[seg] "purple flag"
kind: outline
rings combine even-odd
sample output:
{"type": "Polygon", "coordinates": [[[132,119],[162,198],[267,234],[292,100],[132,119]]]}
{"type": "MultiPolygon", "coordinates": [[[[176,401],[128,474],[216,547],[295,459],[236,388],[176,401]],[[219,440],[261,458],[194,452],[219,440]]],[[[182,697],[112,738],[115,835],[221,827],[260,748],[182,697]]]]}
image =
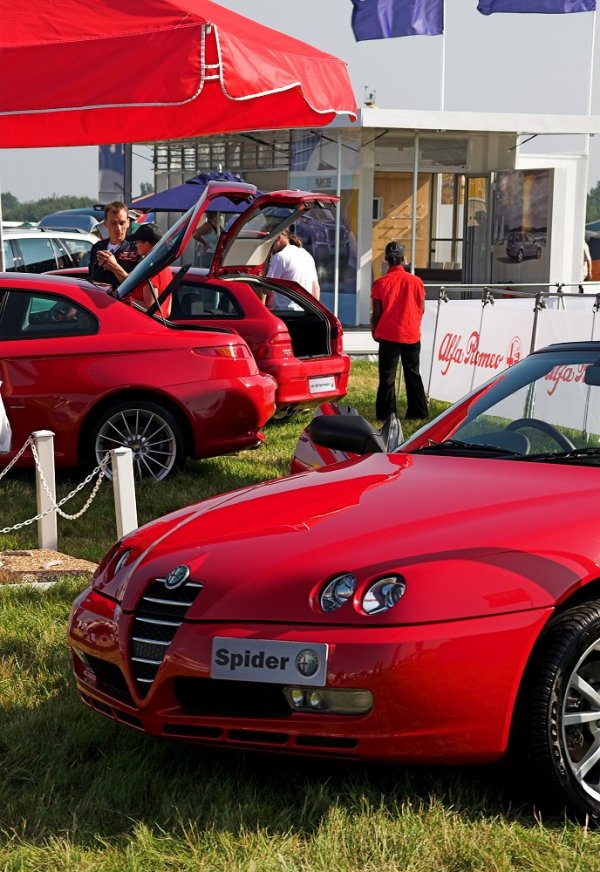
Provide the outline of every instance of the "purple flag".
{"type": "Polygon", "coordinates": [[[486,15],[494,13],[542,13],[559,14],[585,12],[592,12],[596,10],[596,0],[480,0],[477,7],[479,12],[486,15]]]}
{"type": "Polygon", "coordinates": [[[352,20],[352,28],[357,41],[416,35],[438,35],[443,33],[444,24],[443,11],[444,0],[352,0],[353,5],[352,20]]]}

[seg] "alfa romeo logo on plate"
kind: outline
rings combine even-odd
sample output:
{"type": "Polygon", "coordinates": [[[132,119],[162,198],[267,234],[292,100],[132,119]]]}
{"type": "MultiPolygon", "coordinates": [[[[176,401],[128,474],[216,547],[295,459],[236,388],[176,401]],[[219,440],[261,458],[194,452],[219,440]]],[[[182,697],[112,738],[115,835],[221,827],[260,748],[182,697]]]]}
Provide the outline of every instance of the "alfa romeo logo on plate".
{"type": "Polygon", "coordinates": [[[166,577],[164,583],[167,589],[172,590],[177,588],[186,582],[190,574],[190,570],[188,566],[184,565],[180,565],[170,571],[166,577]]]}
{"type": "Polygon", "coordinates": [[[319,665],[319,656],[313,649],[304,649],[297,655],[295,663],[300,674],[305,677],[311,677],[318,671],[319,665]]]}

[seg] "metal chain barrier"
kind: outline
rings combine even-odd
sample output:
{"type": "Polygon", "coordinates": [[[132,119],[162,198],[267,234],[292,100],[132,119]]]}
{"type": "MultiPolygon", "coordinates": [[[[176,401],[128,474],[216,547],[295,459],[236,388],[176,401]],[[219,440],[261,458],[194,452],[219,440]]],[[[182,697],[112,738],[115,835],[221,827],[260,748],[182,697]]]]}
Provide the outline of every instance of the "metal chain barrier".
{"type": "Polygon", "coordinates": [[[30,435],[24,444],[14,457],[9,463],[0,473],[0,481],[15,464],[19,459],[29,445],[33,445],[33,436],[30,435]]]}
{"type": "Polygon", "coordinates": [[[92,503],[104,478],[106,469],[111,459],[110,453],[106,453],[97,467],[66,496],[56,503],[44,476],[32,436],[31,435],[12,461],[0,474],[1,479],[23,453],[27,446],[31,444],[31,449],[41,482],[46,494],[52,505],[48,509],[25,521],[19,522],[12,526],[0,529],[0,534],[10,533],[37,522],[50,513],[55,511],[65,519],[74,520],[82,516],[92,503]],[[71,514],[62,511],[61,507],[71,499],[96,477],[98,476],[89,498],[79,512],[71,514]]]}
{"type": "Polygon", "coordinates": [[[104,476],[106,468],[110,460],[110,453],[106,453],[97,467],[79,484],[66,496],[56,503],[44,476],[41,464],[40,464],[35,444],[32,444],[31,449],[41,482],[48,498],[52,504],[52,509],[55,509],[59,515],[68,520],[74,520],[82,516],[89,507],[94,499],[98,491],[104,476]],[[86,486],[97,474],[97,480],[88,499],[80,511],[74,514],[69,514],[62,511],[61,507],[86,486]]]}

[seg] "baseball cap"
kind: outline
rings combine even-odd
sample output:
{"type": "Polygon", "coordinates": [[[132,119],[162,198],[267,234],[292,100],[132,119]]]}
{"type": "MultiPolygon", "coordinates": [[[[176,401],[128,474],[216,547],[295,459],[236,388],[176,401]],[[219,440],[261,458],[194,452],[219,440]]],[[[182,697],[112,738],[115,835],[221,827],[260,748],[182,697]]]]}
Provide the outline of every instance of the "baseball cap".
{"type": "Polygon", "coordinates": [[[148,222],[139,225],[135,232],[126,237],[127,241],[134,242],[142,241],[152,243],[153,245],[160,241],[162,235],[156,224],[148,222]]]}
{"type": "Polygon", "coordinates": [[[393,241],[388,242],[385,249],[385,259],[387,260],[391,258],[400,260],[404,259],[405,253],[405,246],[400,242],[396,240],[391,240],[393,241]]]}

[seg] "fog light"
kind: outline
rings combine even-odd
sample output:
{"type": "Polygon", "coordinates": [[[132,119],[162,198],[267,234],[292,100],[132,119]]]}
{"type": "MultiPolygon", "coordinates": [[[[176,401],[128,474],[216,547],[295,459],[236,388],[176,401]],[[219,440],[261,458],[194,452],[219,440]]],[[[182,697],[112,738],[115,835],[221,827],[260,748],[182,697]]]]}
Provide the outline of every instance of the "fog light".
{"type": "Polygon", "coordinates": [[[317,690],[294,687],[284,687],[284,694],[291,709],[295,711],[332,714],[353,715],[362,715],[367,713],[373,708],[373,698],[372,693],[366,690],[344,689],[321,689],[317,690]]]}

